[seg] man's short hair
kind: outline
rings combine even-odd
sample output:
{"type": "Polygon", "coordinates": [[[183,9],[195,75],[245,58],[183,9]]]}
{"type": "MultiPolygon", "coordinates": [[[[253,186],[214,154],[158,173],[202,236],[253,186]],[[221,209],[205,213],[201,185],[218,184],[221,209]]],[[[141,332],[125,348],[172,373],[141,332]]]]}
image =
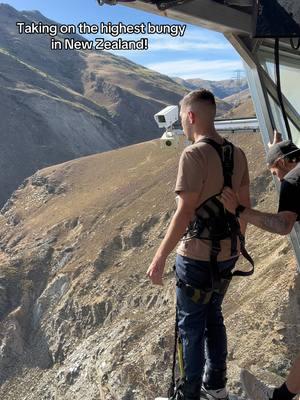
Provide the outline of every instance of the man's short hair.
{"type": "Polygon", "coordinates": [[[300,149],[290,140],[284,140],[286,141],[279,142],[275,144],[270,147],[267,156],[267,163],[269,168],[273,166],[279,159],[286,159],[291,162],[296,162],[300,161],[300,149]]]}
{"type": "Polygon", "coordinates": [[[216,106],[215,98],[213,94],[213,93],[206,89],[199,89],[193,91],[188,94],[181,100],[180,105],[183,106],[190,106],[195,103],[202,102],[206,102],[214,106],[216,106]]]}

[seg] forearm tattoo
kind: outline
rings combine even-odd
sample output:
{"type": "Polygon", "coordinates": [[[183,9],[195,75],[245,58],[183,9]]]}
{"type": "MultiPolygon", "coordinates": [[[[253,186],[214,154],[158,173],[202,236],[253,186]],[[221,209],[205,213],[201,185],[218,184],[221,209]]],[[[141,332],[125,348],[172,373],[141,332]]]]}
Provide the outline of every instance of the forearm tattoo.
{"type": "Polygon", "coordinates": [[[273,214],[261,212],[251,209],[247,208],[242,214],[242,218],[245,218],[249,222],[254,225],[264,230],[268,231],[272,233],[281,234],[286,234],[289,228],[289,223],[284,217],[277,214],[273,214]]]}

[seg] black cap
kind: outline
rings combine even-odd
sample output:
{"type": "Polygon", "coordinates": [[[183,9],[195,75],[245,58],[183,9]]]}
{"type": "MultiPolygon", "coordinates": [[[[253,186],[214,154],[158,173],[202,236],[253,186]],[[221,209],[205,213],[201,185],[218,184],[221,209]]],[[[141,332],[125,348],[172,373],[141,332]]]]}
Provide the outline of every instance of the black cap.
{"type": "Polygon", "coordinates": [[[290,140],[286,140],[272,145],[270,148],[267,155],[267,163],[269,167],[273,165],[277,160],[285,158],[285,157],[295,153],[299,153],[300,156],[300,149],[290,140]]]}

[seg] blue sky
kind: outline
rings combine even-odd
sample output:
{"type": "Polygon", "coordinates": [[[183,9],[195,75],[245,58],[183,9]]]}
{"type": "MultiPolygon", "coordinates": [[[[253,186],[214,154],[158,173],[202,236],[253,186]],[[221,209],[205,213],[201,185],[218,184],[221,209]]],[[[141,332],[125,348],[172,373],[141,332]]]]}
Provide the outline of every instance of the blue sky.
{"type": "MultiPolygon", "coordinates": [[[[149,41],[149,49],[145,51],[113,51],[114,54],[124,56],[137,63],[154,70],[170,76],[177,76],[185,79],[194,78],[199,78],[213,80],[229,79],[235,76],[235,70],[243,70],[243,65],[241,59],[222,34],[190,25],[188,25],[183,37],[172,37],[168,35],[146,35],[149,41]]],[[[38,10],[48,18],[61,23],[70,24],[77,24],[84,21],[90,24],[95,24],[111,22],[115,24],[119,22],[130,24],[137,24],[150,22],[154,24],[180,24],[182,23],[162,16],[150,14],[120,5],[114,6],[105,5],[100,8],[95,0],[8,0],[4,2],[9,4],[18,10],[38,10]]],[[[142,36],[124,35],[120,38],[130,40],[138,40],[142,36]]],[[[117,39],[107,35],[106,39],[114,40],[117,39]]],[[[98,34],[94,37],[104,36],[98,34]]]]}

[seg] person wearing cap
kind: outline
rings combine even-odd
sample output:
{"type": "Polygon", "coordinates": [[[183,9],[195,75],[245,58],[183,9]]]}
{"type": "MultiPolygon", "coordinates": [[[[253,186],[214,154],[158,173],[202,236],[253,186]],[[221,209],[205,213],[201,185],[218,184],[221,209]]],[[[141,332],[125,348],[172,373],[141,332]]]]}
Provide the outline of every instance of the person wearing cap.
{"type": "MultiPolygon", "coordinates": [[[[296,221],[300,221],[300,150],[291,140],[286,140],[274,144],[270,146],[267,157],[268,168],[281,182],[278,212],[275,214],[262,212],[246,207],[239,205],[239,200],[237,195],[229,188],[225,188],[222,194],[222,202],[227,210],[239,216],[243,221],[254,225],[269,232],[285,235],[290,233],[296,221]]],[[[251,400],[292,400],[296,395],[300,393],[300,354],[294,364],[286,380],[282,386],[278,387],[272,387],[259,380],[247,370],[241,370],[241,381],[246,393],[251,400]]]]}

